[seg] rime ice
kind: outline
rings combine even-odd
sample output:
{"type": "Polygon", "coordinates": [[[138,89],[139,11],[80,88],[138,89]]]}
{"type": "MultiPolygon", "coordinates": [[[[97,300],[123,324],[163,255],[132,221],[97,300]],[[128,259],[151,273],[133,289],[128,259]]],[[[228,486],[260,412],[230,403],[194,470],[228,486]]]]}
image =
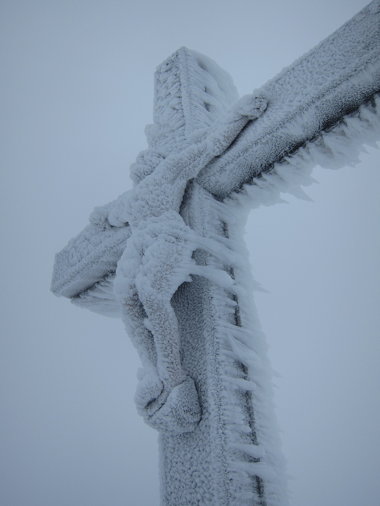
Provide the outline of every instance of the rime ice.
{"type": "Polygon", "coordinates": [[[158,67],[155,77],[154,124],[147,127],[148,149],[139,155],[130,170],[136,186],[115,201],[94,211],[90,225],[57,256],[53,285],[53,291],[73,298],[75,302],[103,313],[121,312],[130,336],[139,350],[143,366],[136,395],[138,409],[148,423],[160,431],[161,474],[161,500],[164,505],[193,504],[279,506],[287,506],[286,480],[272,403],[271,370],[266,357],[266,346],[250,295],[253,287],[241,238],[246,208],[275,203],[287,191],[301,198],[307,198],[302,187],[312,182],[309,171],[316,164],[333,167],[354,159],[368,140],[379,133],[379,113],[380,39],[378,2],[373,2],[347,24],[261,88],[262,99],[248,97],[239,101],[230,77],[208,58],[183,48],[158,67]]]}

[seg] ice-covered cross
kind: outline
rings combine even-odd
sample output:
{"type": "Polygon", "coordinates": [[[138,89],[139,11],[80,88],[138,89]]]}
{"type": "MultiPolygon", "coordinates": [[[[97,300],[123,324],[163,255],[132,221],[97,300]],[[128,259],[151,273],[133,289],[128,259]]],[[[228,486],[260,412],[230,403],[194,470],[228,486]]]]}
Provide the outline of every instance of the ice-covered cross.
{"type": "Polygon", "coordinates": [[[346,150],[350,148],[350,157],[355,156],[363,143],[368,142],[379,123],[380,55],[380,1],[374,1],[339,30],[256,92],[239,100],[231,78],[211,60],[183,47],[157,68],[155,76],[154,123],[147,128],[148,148],[138,156],[131,169],[134,187],[109,204],[95,209],[85,230],[57,255],[52,286],[54,292],[101,313],[121,315],[143,363],[136,395],[137,408],[148,423],[159,430],[161,461],[161,498],[164,505],[240,505],[283,506],[287,504],[285,479],[271,404],[271,383],[264,343],[250,297],[249,269],[245,260],[241,233],[247,206],[275,201],[283,190],[302,194],[301,186],[308,182],[310,168],[316,163],[327,165],[347,162],[346,150]]]}

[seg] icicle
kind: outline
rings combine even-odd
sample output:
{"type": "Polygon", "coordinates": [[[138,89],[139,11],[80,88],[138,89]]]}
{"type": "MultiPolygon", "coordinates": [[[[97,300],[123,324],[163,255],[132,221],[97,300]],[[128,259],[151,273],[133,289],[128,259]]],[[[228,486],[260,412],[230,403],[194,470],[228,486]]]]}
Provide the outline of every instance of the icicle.
{"type": "Polygon", "coordinates": [[[263,446],[251,444],[241,444],[237,443],[232,446],[236,449],[236,450],[253,458],[258,459],[265,457],[265,449],[263,446]]]}
{"type": "Polygon", "coordinates": [[[230,291],[233,292],[235,291],[235,284],[233,279],[224,271],[220,269],[216,269],[209,266],[202,266],[194,264],[191,268],[190,273],[196,275],[202,276],[211,281],[217,285],[230,291]]]}

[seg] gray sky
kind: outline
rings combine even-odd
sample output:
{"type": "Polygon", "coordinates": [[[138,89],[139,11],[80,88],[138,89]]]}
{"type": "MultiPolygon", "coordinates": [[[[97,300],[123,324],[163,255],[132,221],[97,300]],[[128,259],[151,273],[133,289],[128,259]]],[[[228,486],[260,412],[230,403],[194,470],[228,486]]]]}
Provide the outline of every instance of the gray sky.
{"type": "MultiPolygon", "coordinates": [[[[48,293],[54,254],[86,224],[91,208],[112,199],[130,186],[128,168],[145,144],[144,126],[151,121],[154,67],[183,44],[208,55],[231,73],[241,94],[256,88],[341,25],[365,5],[365,1],[322,0],[315,2],[192,1],[35,1],[3,0],[0,4],[1,97],[0,134],[2,273],[0,359],[0,504],[6,506],[153,506],[158,504],[158,458],[155,434],[136,415],[133,400],[138,360],[120,322],[86,312],[48,293]]],[[[289,204],[254,210],[248,223],[247,234],[254,276],[270,293],[256,293],[257,307],[268,339],[272,364],[280,377],[276,379],[276,405],[288,465],[292,506],[378,506],[380,494],[378,471],[380,466],[379,345],[380,312],[379,151],[370,150],[359,166],[335,171],[314,171],[319,183],[307,189],[315,203],[307,203],[289,198],[289,204]]]]}

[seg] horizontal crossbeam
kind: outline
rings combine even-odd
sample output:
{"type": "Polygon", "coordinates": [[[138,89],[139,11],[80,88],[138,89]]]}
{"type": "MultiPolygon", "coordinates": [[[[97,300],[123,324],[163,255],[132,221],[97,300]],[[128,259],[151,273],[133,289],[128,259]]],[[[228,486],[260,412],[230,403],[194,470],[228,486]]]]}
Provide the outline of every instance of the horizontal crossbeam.
{"type": "Polygon", "coordinates": [[[256,121],[248,125],[236,142],[223,157],[214,160],[198,176],[198,183],[219,198],[225,198],[262,173],[270,171],[272,166],[304,144],[343,119],[343,117],[356,109],[380,90],[380,2],[375,0],[367,6],[339,29],[298,60],[260,88],[259,92],[268,99],[269,104],[266,113],[256,121]],[[239,164],[239,171],[231,172],[231,167],[239,164]]]}

